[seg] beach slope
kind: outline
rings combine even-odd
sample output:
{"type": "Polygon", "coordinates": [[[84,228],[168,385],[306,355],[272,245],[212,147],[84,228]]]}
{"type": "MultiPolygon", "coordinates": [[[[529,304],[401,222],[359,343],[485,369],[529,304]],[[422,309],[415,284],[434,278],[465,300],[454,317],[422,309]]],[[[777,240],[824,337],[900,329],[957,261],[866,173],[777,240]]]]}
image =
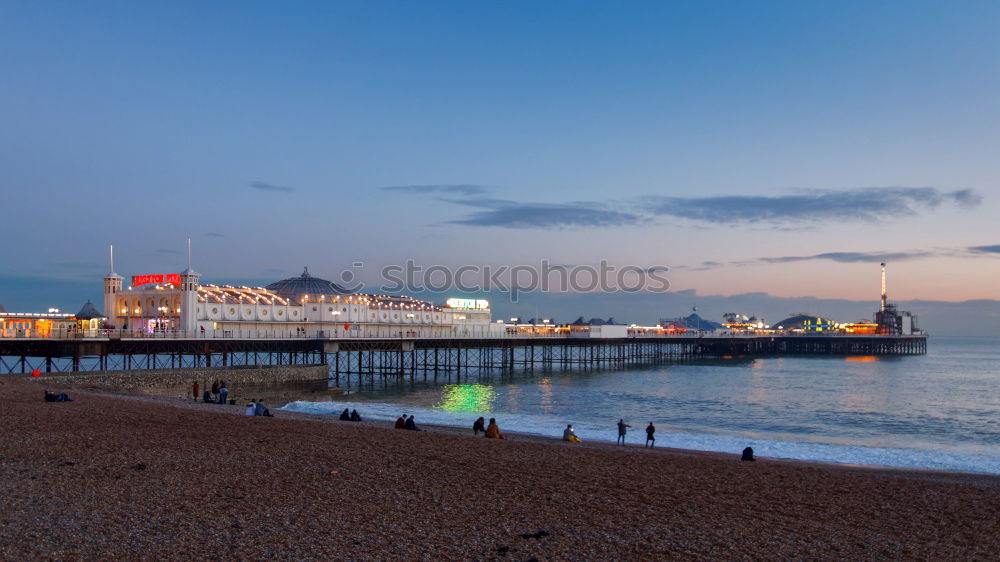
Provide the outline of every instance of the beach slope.
{"type": "Polygon", "coordinates": [[[818,558],[911,558],[944,559],[994,558],[1000,547],[1000,478],[985,476],[861,469],[783,462],[740,463],[738,457],[577,446],[533,440],[494,441],[446,432],[405,432],[363,424],[310,420],[297,416],[266,418],[237,416],[238,406],[217,406],[217,411],[179,407],[166,402],[72,391],[73,403],[44,403],[38,383],[0,378],[0,554],[4,559],[81,558],[509,559],[818,558]]]}

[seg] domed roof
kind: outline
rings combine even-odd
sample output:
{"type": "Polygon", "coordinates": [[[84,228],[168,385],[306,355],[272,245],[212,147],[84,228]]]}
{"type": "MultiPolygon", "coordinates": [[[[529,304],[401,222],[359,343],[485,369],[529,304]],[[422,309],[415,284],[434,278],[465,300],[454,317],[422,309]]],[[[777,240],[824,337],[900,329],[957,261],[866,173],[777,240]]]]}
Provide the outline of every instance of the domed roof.
{"type": "Polygon", "coordinates": [[[785,330],[792,330],[805,329],[808,331],[820,331],[833,328],[835,323],[831,320],[819,316],[803,313],[801,313],[785,319],[774,325],[785,330]]]}
{"type": "Polygon", "coordinates": [[[88,300],[79,312],[75,316],[76,319],[81,320],[88,320],[98,318],[105,318],[94,306],[90,300],[88,300]]]}
{"type": "Polygon", "coordinates": [[[287,299],[296,300],[303,295],[339,295],[350,294],[350,291],[330,281],[311,276],[306,266],[301,276],[281,280],[267,285],[266,289],[270,290],[287,299]]]}

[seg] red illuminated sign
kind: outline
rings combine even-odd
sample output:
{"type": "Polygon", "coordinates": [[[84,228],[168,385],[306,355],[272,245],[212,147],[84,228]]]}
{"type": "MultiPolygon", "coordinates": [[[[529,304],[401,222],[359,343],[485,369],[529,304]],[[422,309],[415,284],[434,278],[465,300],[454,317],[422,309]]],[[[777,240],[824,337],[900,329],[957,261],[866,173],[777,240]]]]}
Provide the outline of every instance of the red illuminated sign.
{"type": "Polygon", "coordinates": [[[147,274],[145,275],[140,275],[132,276],[132,286],[138,286],[148,284],[164,284],[181,285],[180,274],[147,274]]]}

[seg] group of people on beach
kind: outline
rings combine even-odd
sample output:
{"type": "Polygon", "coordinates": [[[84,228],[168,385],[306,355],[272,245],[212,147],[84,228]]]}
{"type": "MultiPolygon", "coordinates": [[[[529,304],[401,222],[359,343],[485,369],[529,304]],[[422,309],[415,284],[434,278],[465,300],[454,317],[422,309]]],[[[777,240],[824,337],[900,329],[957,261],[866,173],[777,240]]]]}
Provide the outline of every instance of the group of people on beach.
{"type": "MultiPolygon", "coordinates": [[[[210,390],[206,389],[201,396],[204,403],[208,403],[227,404],[229,391],[226,385],[225,381],[214,381],[210,390]]],[[[192,389],[193,397],[196,401],[199,397],[199,385],[198,381],[194,381],[192,389]]]]}
{"type": "MultiPolygon", "coordinates": [[[[628,428],[633,427],[625,423],[621,418],[617,424],[618,432],[618,436],[616,443],[624,446],[628,428]]],[[[653,448],[655,445],[655,426],[651,421],[646,428],[646,439],[644,447],[653,448]]]]}
{"type": "Polygon", "coordinates": [[[359,422],[363,420],[356,409],[350,412],[346,407],[340,415],[339,419],[342,421],[348,421],[359,422]]]}
{"type": "MultiPolygon", "coordinates": [[[[617,444],[625,445],[625,441],[628,429],[633,426],[625,423],[621,418],[617,424],[618,431],[617,444]]],[[[563,441],[574,443],[581,443],[580,438],[576,436],[572,424],[568,424],[563,433],[563,441]]],[[[646,429],[646,437],[645,447],[653,448],[655,444],[655,427],[651,421],[646,429]]]]}
{"type": "Polygon", "coordinates": [[[405,413],[395,420],[394,429],[400,429],[416,431],[421,431],[416,427],[413,414],[408,416],[405,413]]]}
{"type": "MultiPolygon", "coordinates": [[[[225,404],[229,403],[229,391],[225,381],[213,381],[210,389],[206,389],[201,396],[203,403],[225,404]]],[[[269,410],[263,401],[256,398],[248,401],[245,412],[245,416],[252,416],[273,417],[269,410]]],[[[198,381],[194,381],[192,387],[192,395],[196,401],[199,397],[200,386],[198,381]]],[[[232,404],[236,403],[234,398],[232,404]]]]}
{"type": "Polygon", "coordinates": [[[486,438],[500,439],[502,440],[507,438],[500,432],[496,419],[491,417],[487,426],[484,417],[480,417],[474,422],[473,427],[474,435],[477,436],[482,432],[486,438]]]}
{"type": "MultiPolygon", "coordinates": [[[[484,417],[479,417],[473,424],[472,428],[475,436],[477,436],[481,433],[488,438],[505,439],[496,422],[495,418],[490,418],[488,427],[486,426],[484,417]]],[[[571,443],[579,443],[583,441],[576,435],[572,424],[568,424],[563,433],[562,440],[571,443]]],[[[627,431],[631,426],[625,423],[624,419],[620,419],[617,425],[618,429],[618,438],[617,443],[624,445],[627,431]]],[[[651,448],[655,445],[655,427],[651,421],[645,430],[647,436],[645,446],[651,448]]],[[[399,420],[397,420],[397,429],[399,426],[399,420]]]]}
{"type": "Polygon", "coordinates": [[[248,404],[244,415],[251,416],[256,416],[273,417],[269,410],[261,400],[253,399],[248,404]]]}

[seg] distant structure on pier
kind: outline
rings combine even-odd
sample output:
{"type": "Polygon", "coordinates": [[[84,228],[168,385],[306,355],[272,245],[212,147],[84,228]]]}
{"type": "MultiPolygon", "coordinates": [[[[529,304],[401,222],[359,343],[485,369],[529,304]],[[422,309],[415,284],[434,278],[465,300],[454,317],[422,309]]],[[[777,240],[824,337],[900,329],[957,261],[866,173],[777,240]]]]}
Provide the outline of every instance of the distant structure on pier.
{"type": "Polygon", "coordinates": [[[917,316],[912,314],[908,311],[900,311],[895,304],[888,302],[886,282],[886,265],[883,261],[881,265],[881,303],[880,310],[875,313],[876,335],[906,335],[919,332],[917,316]]]}
{"type": "Polygon", "coordinates": [[[916,315],[901,310],[888,300],[886,286],[886,264],[881,262],[881,304],[874,321],[863,319],[853,322],[841,323],[820,315],[807,312],[794,313],[774,324],[767,323],[763,317],[735,312],[723,313],[723,324],[716,324],[703,319],[694,313],[684,318],[662,319],[656,327],[632,326],[633,332],[644,334],[677,335],[693,331],[710,333],[720,331],[733,334],[777,335],[788,334],[824,334],[904,336],[923,334],[919,328],[916,315]]]}

